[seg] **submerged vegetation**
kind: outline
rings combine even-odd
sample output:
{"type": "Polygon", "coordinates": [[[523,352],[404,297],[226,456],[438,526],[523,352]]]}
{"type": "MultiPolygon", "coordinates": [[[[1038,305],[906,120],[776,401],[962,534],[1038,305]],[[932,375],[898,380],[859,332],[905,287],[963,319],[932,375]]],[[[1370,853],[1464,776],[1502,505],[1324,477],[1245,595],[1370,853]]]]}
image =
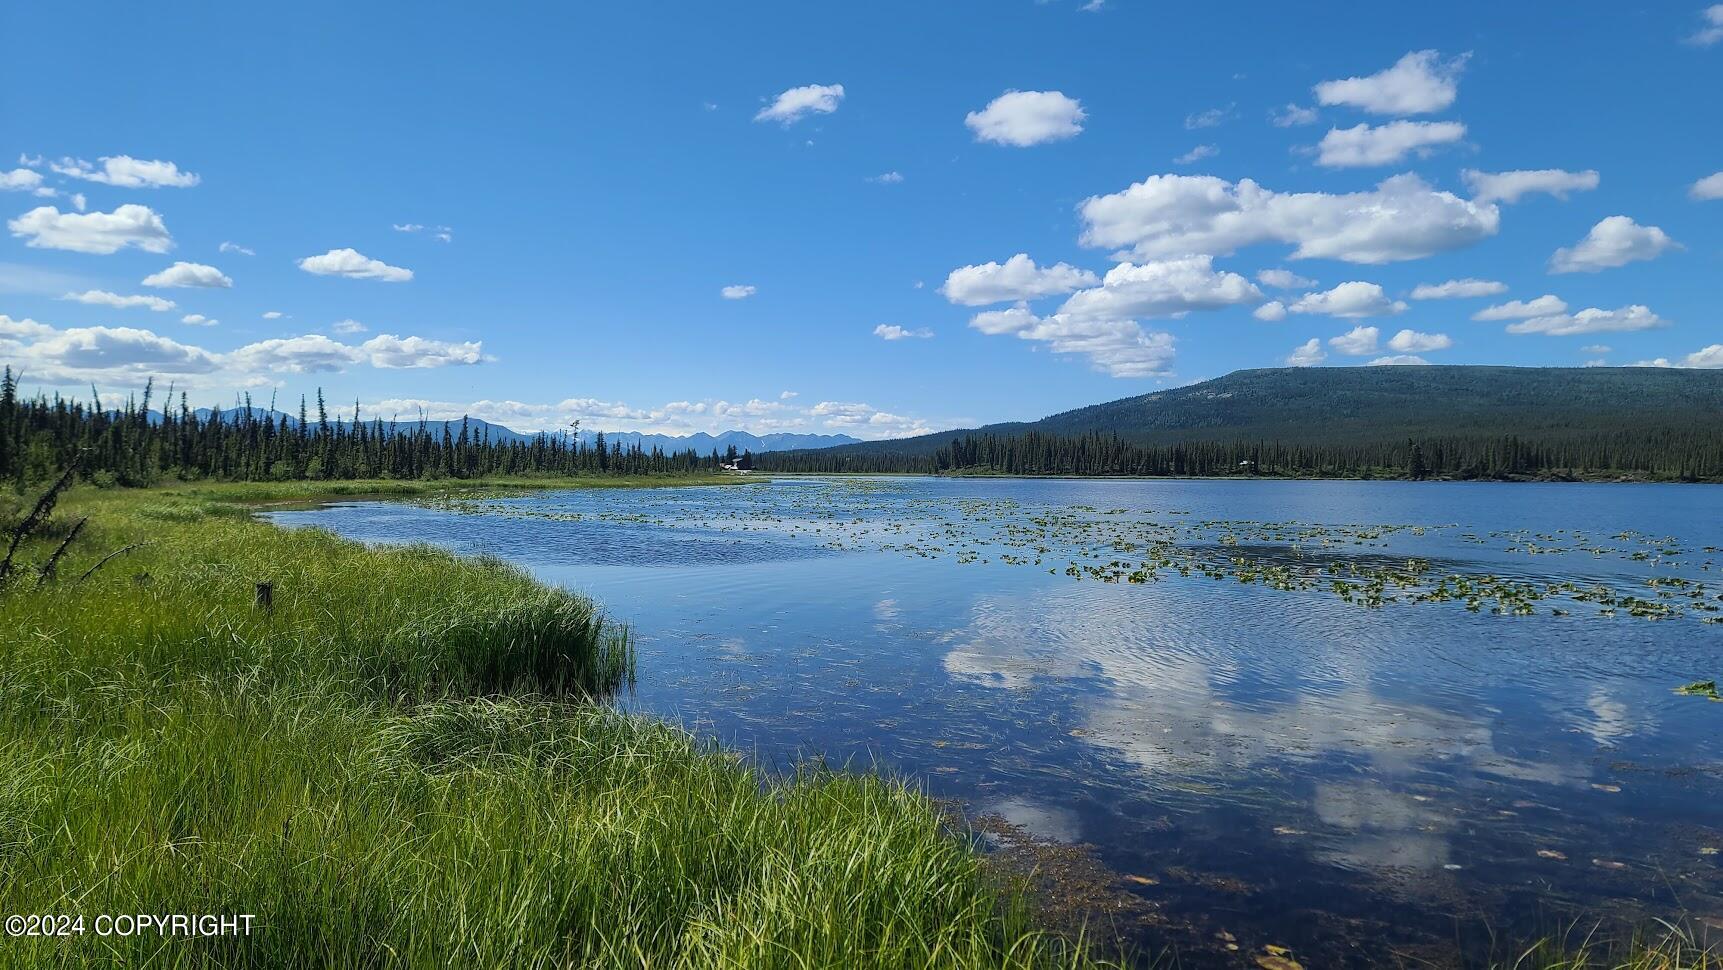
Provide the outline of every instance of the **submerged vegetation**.
{"type": "Polygon", "coordinates": [[[200,939],[40,937],[4,940],[0,963],[11,966],[759,966],[1020,967],[1085,965],[1078,948],[1034,929],[1020,896],[1002,885],[934,803],[897,781],[813,770],[776,778],[666,725],[618,714],[601,702],[632,676],[629,638],[583,598],[541,586],[497,560],[462,560],[428,548],[369,549],[313,530],[287,532],[253,521],[234,496],[287,498],[280,486],[70,493],[57,517],[21,545],[20,561],[39,568],[80,518],[89,520],[52,582],[10,582],[0,592],[0,910],[36,914],[160,913],[254,914],[251,934],[200,939]],[[76,578],[115,549],[131,550],[80,582],[76,578]]]}

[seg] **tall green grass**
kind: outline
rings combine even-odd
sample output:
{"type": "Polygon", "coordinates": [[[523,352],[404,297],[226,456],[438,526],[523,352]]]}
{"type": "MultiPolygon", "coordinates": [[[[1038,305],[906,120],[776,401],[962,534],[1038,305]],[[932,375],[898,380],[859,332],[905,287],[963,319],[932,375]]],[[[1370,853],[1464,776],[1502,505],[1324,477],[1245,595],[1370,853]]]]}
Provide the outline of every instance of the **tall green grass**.
{"type": "Polygon", "coordinates": [[[663,967],[1022,967],[1087,965],[1079,948],[1036,931],[1020,898],[1004,889],[930,801],[895,781],[823,772],[778,779],[665,725],[619,715],[601,702],[633,675],[628,638],[581,598],[543,587],[498,561],[463,560],[426,548],[373,550],[314,531],[285,532],[256,522],[224,497],[258,498],[254,489],[73,495],[61,517],[92,519],[53,584],[16,583],[0,594],[0,913],[151,913],[255,913],[250,936],[0,939],[0,963],[8,966],[663,967]],[[75,579],[110,550],[141,543],[79,584],[75,579]],[[252,605],[257,582],[274,583],[273,609],[252,605]]]}

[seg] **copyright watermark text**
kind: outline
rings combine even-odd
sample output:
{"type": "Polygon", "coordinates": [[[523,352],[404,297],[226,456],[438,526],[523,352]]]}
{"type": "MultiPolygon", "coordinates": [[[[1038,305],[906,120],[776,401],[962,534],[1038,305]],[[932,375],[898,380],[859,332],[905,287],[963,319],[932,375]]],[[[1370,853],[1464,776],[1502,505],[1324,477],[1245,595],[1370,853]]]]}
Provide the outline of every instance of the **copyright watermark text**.
{"type": "Polygon", "coordinates": [[[103,914],[88,918],[80,914],[15,914],[4,917],[4,934],[9,937],[66,937],[92,934],[99,937],[124,937],[147,936],[192,938],[224,936],[249,936],[253,930],[254,914],[123,914],[103,914]]]}

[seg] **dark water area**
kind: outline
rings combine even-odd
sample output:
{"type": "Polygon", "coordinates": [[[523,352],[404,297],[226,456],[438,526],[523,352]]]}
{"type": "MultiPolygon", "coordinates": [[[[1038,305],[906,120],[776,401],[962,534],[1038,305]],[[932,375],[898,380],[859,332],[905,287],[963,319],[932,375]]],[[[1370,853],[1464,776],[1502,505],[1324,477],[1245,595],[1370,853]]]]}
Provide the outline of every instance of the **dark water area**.
{"type": "Polygon", "coordinates": [[[1723,931],[1723,705],[1674,690],[1722,673],[1723,489],[1707,486],[1362,482],[970,480],[780,479],[727,487],[565,491],[425,504],[358,502],[270,514],[283,525],[320,527],[366,542],[425,542],[514,561],[541,579],[592,595],[638,634],[639,684],[627,703],[784,767],[808,758],[901,774],[975,815],[996,816],[1005,842],[1078,854],[1102,865],[1116,933],[1150,947],[1175,947],[1183,965],[1239,965],[1266,944],[1290,946],[1307,967],[1476,960],[1498,945],[1601,920],[1610,926],[1681,917],[1723,931]]]}

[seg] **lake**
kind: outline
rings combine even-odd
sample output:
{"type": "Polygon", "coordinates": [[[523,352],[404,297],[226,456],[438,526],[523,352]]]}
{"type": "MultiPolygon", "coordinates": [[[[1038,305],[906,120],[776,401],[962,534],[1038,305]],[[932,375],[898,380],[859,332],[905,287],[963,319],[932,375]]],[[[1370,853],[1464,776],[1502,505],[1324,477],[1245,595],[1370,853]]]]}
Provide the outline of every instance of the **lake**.
{"type": "Polygon", "coordinates": [[[1723,490],[1709,486],[1351,482],[791,478],[720,487],[573,490],[422,503],[356,502],[269,514],[285,526],[317,526],[366,542],[420,542],[506,558],[543,580],[588,593],[634,629],[640,649],[637,688],[624,702],[786,768],[806,759],[897,773],[987,819],[985,839],[1003,854],[1037,863],[1074,908],[1109,912],[1110,931],[1153,947],[1175,946],[1185,964],[1232,963],[1268,944],[1290,945],[1308,967],[1452,959],[1568,928],[1684,916],[1723,931],[1723,706],[1675,688],[1723,674],[1723,490]]]}

